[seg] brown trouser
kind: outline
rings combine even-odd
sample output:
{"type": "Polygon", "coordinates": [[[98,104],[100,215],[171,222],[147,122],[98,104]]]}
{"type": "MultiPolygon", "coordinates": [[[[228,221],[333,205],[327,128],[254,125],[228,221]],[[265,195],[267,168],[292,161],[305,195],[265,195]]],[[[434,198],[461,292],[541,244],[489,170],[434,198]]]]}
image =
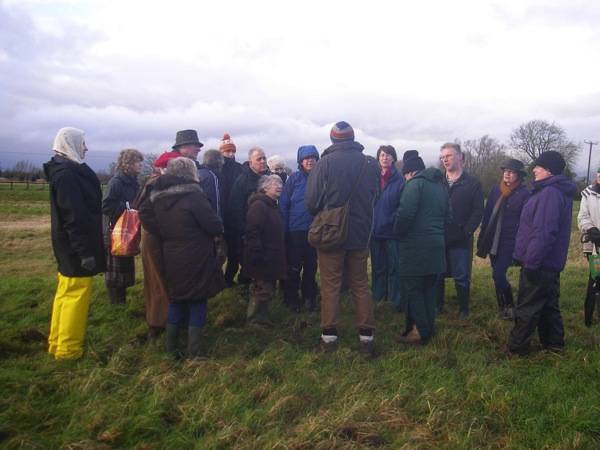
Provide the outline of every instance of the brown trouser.
{"type": "Polygon", "coordinates": [[[352,294],[356,328],[371,330],[375,328],[375,324],[371,294],[368,282],[367,264],[369,248],[357,250],[337,250],[329,252],[318,251],[318,261],[320,273],[321,295],[321,329],[335,328],[340,323],[339,299],[342,282],[342,275],[346,276],[352,294]]]}

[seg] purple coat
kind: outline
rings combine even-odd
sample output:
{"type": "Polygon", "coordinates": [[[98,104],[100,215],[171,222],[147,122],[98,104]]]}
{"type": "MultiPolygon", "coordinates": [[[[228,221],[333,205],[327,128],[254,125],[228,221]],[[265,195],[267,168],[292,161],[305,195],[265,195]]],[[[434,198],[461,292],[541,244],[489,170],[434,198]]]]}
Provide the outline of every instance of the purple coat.
{"type": "Polygon", "coordinates": [[[531,196],[523,208],[519,229],[517,233],[513,258],[522,263],[523,267],[535,270],[539,269],[552,272],[559,272],[564,269],[569,246],[572,223],[572,202],[577,190],[573,182],[561,174],[533,183],[531,196]]]}
{"type": "MultiPolygon", "coordinates": [[[[496,255],[512,257],[517,233],[522,210],[531,193],[523,183],[513,191],[507,199],[498,241],[498,245],[496,255]]],[[[492,189],[487,200],[482,221],[477,248],[481,247],[479,243],[487,230],[494,207],[501,194],[500,186],[496,185],[492,189]]]]}

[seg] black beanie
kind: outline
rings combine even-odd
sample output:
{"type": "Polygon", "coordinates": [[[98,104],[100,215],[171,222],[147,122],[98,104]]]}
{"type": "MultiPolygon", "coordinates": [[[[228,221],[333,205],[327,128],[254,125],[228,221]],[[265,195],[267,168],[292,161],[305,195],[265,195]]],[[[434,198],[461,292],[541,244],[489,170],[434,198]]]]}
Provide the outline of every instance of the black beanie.
{"type": "Polygon", "coordinates": [[[419,155],[417,150],[409,150],[404,153],[403,158],[403,163],[402,174],[404,175],[411,172],[415,171],[419,171],[425,169],[424,163],[422,159],[419,155]]]}
{"type": "Polygon", "coordinates": [[[533,165],[541,167],[549,171],[554,175],[562,174],[563,170],[567,166],[563,157],[559,152],[553,151],[547,151],[542,153],[541,153],[539,157],[535,160],[533,165]]]}

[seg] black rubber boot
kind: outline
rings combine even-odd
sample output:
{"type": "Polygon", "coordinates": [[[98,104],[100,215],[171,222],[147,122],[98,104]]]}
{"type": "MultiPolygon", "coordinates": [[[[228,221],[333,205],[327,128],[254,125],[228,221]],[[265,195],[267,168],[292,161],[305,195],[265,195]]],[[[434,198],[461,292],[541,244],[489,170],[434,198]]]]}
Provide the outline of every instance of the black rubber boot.
{"type": "Polygon", "coordinates": [[[246,314],[246,324],[250,325],[253,324],[259,324],[260,320],[260,301],[255,297],[253,296],[249,298],[246,314]]]}
{"type": "Polygon", "coordinates": [[[457,295],[459,302],[459,312],[458,319],[465,319],[469,314],[470,293],[470,289],[462,286],[456,286],[457,295]]]}
{"type": "Polygon", "coordinates": [[[120,303],[118,289],[120,288],[116,288],[107,286],[106,288],[109,300],[111,304],[115,305],[120,303]]]}
{"type": "Polygon", "coordinates": [[[127,293],[126,288],[122,287],[119,287],[115,289],[117,289],[117,293],[118,303],[125,304],[126,302],[127,293]]]}
{"type": "Polygon", "coordinates": [[[203,327],[188,326],[188,360],[203,360],[207,358],[202,357],[200,349],[203,327]]]}
{"type": "Polygon", "coordinates": [[[444,313],[444,307],[445,285],[445,279],[442,279],[442,281],[437,280],[435,285],[436,307],[436,317],[444,313]]]}
{"type": "Polygon", "coordinates": [[[179,361],[182,357],[181,353],[179,349],[179,342],[180,326],[172,324],[166,324],[166,347],[167,353],[179,361]]]}

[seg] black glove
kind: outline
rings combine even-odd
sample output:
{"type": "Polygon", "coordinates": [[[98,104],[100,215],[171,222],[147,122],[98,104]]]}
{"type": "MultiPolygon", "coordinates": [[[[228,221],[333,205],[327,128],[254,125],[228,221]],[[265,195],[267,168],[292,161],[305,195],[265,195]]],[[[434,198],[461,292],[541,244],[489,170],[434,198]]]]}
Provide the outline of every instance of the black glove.
{"type": "Polygon", "coordinates": [[[92,271],[96,266],[96,262],[94,257],[90,255],[90,257],[83,258],[81,261],[81,266],[87,270],[92,271]]]}
{"type": "Polygon", "coordinates": [[[522,268],[522,271],[525,277],[529,283],[534,284],[539,284],[541,277],[540,271],[526,268],[522,268]]]}
{"type": "Polygon", "coordinates": [[[522,266],[522,262],[518,260],[514,259],[512,259],[511,262],[511,266],[517,267],[521,267],[522,266]]]}
{"type": "Polygon", "coordinates": [[[593,243],[597,245],[600,245],[600,230],[596,227],[592,227],[587,230],[587,233],[593,243]]]}
{"type": "Polygon", "coordinates": [[[249,261],[248,261],[250,265],[257,265],[266,261],[265,257],[261,251],[254,251],[250,256],[249,261]]]}

